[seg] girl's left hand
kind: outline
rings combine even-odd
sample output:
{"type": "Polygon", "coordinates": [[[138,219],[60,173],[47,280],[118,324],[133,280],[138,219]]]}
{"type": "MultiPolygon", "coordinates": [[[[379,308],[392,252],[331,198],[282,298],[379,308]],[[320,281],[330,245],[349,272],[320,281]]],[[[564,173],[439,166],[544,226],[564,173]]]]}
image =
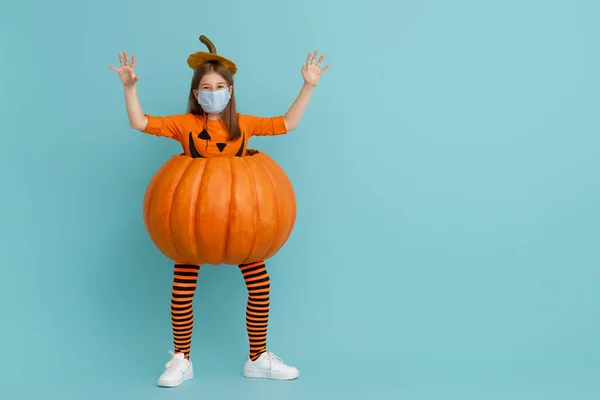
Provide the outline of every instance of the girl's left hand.
{"type": "Polygon", "coordinates": [[[314,54],[309,52],[306,60],[306,64],[302,68],[302,73],[304,81],[307,85],[316,86],[322,73],[329,68],[329,64],[322,68],[320,67],[324,58],[324,54],[317,60],[318,53],[316,50],[314,54]]]}

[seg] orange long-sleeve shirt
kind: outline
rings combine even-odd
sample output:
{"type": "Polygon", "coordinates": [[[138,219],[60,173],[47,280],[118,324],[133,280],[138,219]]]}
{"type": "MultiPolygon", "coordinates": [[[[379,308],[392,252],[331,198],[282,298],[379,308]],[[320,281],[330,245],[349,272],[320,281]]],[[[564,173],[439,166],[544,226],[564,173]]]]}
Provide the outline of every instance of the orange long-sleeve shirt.
{"type": "Polygon", "coordinates": [[[173,139],[179,141],[185,154],[191,157],[228,157],[245,155],[249,138],[253,136],[269,136],[287,133],[286,125],[283,116],[271,117],[260,117],[242,114],[238,114],[239,125],[241,132],[241,137],[233,141],[228,141],[229,132],[223,120],[210,120],[206,121],[206,117],[192,114],[179,114],[168,116],[153,116],[145,114],[148,118],[148,125],[142,132],[173,139]]]}

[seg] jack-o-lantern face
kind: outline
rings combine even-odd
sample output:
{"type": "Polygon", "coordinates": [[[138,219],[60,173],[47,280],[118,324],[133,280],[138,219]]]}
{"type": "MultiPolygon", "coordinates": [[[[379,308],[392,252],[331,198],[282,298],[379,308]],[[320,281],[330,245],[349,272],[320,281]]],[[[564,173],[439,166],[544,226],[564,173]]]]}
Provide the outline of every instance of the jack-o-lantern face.
{"type": "Polygon", "coordinates": [[[212,138],[206,129],[204,129],[200,134],[196,135],[197,140],[194,139],[194,134],[190,131],[188,140],[189,144],[190,156],[193,158],[206,158],[198,148],[204,148],[204,151],[210,152],[211,154],[215,152],[214,149],[209,149],[210,146],[214,146],[218,152],[224,156],[229,156],[242,157],[244,154],[245,145],[246,145],[245,135],[242,135],[238,140],[227,142],[213,142],[212,138]],[[236,152],[232,154],[230,151],[225,152],[226,148],[228,151],[232,148],[237,148],[236,152]],[[199,140],[205,142],[203,146],[199,143],[197,148],[196,144],[199,140]]]}

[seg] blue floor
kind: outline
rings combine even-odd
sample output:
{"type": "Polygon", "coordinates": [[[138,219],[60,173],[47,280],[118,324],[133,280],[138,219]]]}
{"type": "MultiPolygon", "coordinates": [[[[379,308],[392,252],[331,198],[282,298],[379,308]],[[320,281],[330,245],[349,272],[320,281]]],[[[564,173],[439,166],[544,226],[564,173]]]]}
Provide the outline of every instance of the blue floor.
{"type": "MultiPolygon", "coordinates": [[[[31,379],[28,384],[13,388],[4,399],[109,399],[113,400],[128,399],[152,400],[157,399],[262,399],[310,400],[331,399],[354,399],[469,400],[473,399],[492,400],[498,399],[523,400],[543,399],[596,400],[600,398],[600,381],[598,373],[583,369],[558,367],[553,369],[546,364],[521,366],[474,364],[469,366],[457,365],[455,369],[447,362],[412,368],[408,365],[400,366],[400,362],[374,358],[370,360],[341,363],[315,360],[315,365],[306,365],[302,376],[295,381],[283,382],[244,379],[233,367],[212,359],[212,371],[208,359],[205,365],[196,366],[196,378],[177,388],[169,389],[155,387],[157,365],[138,365],[130,358],[123,356],[112,363],[86,370],[85,365],[64,364],[63,381],[45,382],[44,376],[39,380],[31,379]]],[[[54,370],[51,376],[61,375],[54,370]]]]}

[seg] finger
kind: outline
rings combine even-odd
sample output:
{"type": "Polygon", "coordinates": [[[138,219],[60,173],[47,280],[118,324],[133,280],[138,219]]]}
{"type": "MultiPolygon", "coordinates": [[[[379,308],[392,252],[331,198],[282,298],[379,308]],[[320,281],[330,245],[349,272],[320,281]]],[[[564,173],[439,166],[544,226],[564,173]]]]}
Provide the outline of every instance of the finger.
{"type": "Polygon", "coordinates": [[[127,52],[124,52],[125,65],[129,65],[129,60],[127,52]]]}
{"type": "Polygon", "coordinates": [[[121,52],[119,52],[118,56],[119,54],[120,65],[123,66],[124,64],[123,56],[121,52]]]}
{"type": "Polygon", "coordinates": [[[328,64],[320,70],[322,71],[320,72],[323,72],[327,70],[330,66],[330,64],[328,64]]]}
{"type": "Polygon", "coordinates": [[[317,56],[318,52],[316,49],[315,52],[313,55],[311,62],[311,64],[314,64],[317,56]]]}
{"type": "Polygon", "coordinates": [[[312,56],[311,52],[309,52],[306,59],[306,63],[305,66],[308,67],[310,63],[311,56],[312,56]]]}
{"type": "Polygon", "coordinates": [[[136,59],[135,55],[132,55],[132,67],[135,68],[136,63],[136,59]]]}
{"type": "Polygon", "coordinates": [[[322,54],[319,59],[316,65],[318,66],[316,67],[319,67],[323,61],[324,57],[324,54],[322,54]]]}
{"type": "Polygon", "coordinates": [[[113,65],[109,65],[109,68],[114,71],[117,72],[121,71],[120,70],[120,69],[117,68],[112,66],[113,65]]]}

